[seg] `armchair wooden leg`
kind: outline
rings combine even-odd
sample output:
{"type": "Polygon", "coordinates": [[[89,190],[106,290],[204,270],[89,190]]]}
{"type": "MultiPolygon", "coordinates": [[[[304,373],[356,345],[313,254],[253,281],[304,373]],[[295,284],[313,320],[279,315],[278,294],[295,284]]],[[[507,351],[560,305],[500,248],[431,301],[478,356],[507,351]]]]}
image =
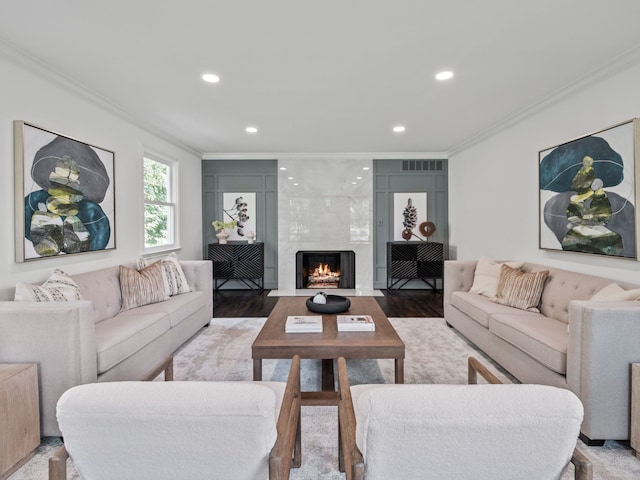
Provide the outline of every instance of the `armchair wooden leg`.
{"type": "Polygon", "coordinates": [[[55,450],[52,457],[49,458],[49,480],[67,480],[66,468],[67,459],[69,456],[64,446],[62,446],[55,450]]]}
{"type": "Polygon", "coordinates": [[[571,461],[574,465],[575,469],[575,480],[593,480],[593,466],[591,462],[581,451],[576,448],[574,451],[571,461]]]}

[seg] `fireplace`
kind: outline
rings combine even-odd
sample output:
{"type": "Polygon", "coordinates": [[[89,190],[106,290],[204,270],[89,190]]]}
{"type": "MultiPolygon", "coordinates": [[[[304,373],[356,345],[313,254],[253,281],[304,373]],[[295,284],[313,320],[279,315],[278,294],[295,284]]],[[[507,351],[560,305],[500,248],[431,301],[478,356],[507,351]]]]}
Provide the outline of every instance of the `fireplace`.
{"type": "Polygon", "coordinates": [[[296,254],[296,289],[332,289],[339,288],[350,289],[355,288],[355,252],[351,251],[298,251],[296,254]]]}

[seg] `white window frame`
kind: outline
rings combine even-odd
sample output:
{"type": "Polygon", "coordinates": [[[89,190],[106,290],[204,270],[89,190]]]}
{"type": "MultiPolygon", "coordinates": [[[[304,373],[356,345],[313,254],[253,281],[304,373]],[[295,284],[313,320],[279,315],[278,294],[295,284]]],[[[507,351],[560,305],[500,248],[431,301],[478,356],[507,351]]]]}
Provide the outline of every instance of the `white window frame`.
{"type": "Polygon", "coordinates": [[[144,149],[142,157],[142,196],[143,200],[142,217],[142,250],[144,255],[180,250],[179,224],[179,203],[178,205],[179,193],[178,189],[179,181],[179,162],[167,158],[144,149]],[[168,206],[172,208],[173,212],[172,218],[169,219],[168,230],[173,241],[166,244],[150,247],[146,247],[145,210],[147,204],[164,206],[168,206]],[[144,183],[145,179],[144,170],[145,159],[160,163],[169,167],[169,189],[167,202],[160,202],[148,200],[145,196],[144,191],[144,183]]]}

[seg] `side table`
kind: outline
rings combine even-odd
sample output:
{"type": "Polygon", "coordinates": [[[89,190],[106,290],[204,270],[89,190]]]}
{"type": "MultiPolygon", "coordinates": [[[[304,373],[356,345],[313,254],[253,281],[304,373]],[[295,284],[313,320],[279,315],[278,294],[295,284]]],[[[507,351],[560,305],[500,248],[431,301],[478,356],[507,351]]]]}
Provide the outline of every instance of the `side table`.
{"type": "Polygon", "coordinates": [[[631,408],[630,419],[631,423],[630,430],[630,447],[634,450],[637,457],[640,457],[640,363],[633,363],[631,366],[631,408]]]}
{"type": "Polygon", "coordinates": [[[5,480],[14,473],[33,457],[35,450],[40,443],[39,395],[38,391],[37,364],[0,364],[0,480],[5,480]]]}

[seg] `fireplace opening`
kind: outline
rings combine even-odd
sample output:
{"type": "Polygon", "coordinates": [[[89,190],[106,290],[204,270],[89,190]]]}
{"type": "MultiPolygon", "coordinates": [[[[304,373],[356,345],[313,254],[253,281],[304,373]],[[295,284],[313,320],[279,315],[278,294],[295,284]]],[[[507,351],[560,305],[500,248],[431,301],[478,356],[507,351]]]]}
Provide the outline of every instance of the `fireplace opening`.
{"type": "Polygon", "coordinates": [[[355,288],[355,252],[351,251],[300,251],[296,253],[296,289],[318,289],[355,288]]]}

